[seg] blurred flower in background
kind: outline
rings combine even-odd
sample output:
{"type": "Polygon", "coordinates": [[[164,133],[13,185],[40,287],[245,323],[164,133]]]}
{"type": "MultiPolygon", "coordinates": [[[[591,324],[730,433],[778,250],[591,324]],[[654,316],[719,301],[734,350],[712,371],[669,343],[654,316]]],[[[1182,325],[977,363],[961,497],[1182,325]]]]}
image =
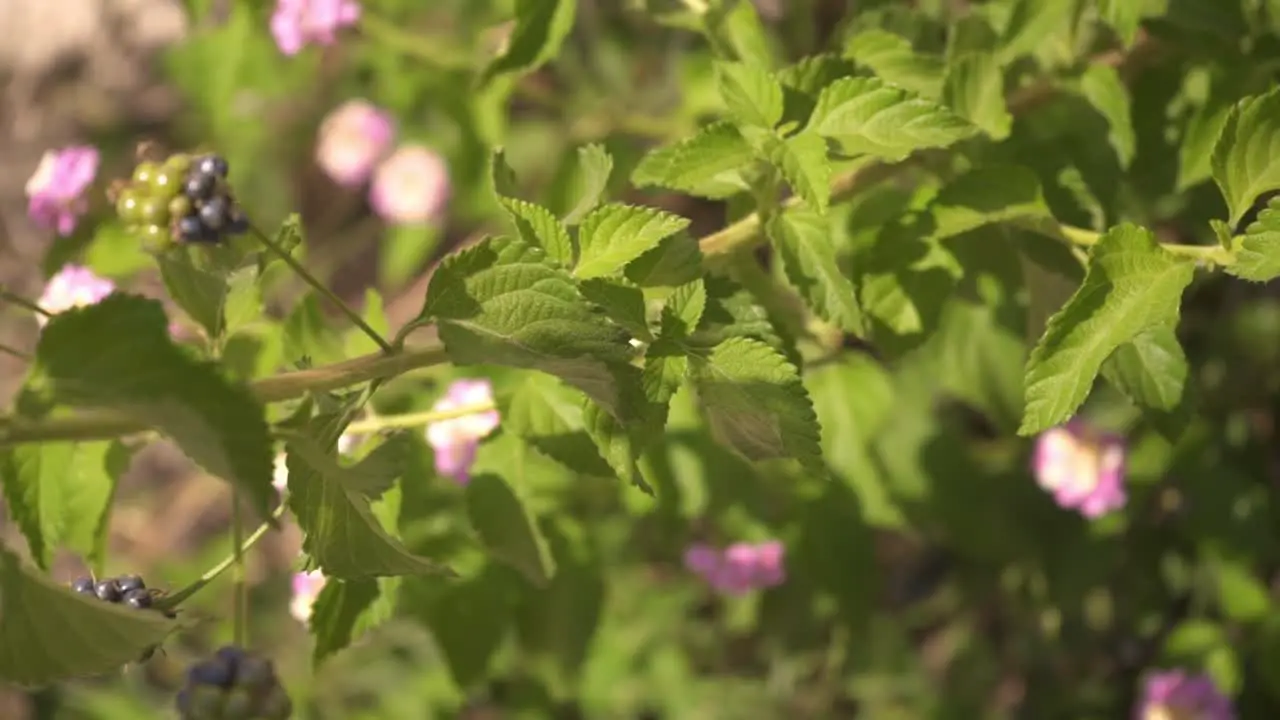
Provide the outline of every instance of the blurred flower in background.
{"type": "Polygon", "coordinates": [[[1231,700],[1220,692],[1210,678],[1204,675],[1190,675],[1181,670],[1153,673],[1146,678],[1142,695],[1134,713],[1134,720],[1233,720],[1236,716],[1231,700]]]}
{"type": "MultiPolygon", "coordinates": [[[[464,485],[470,481],[470,469],[475,460],[479,442],[495,430],[500,422],[500,415],[496,409],[474,412],[428,424],[425,437],[434,451],[436,471],[443,476],[451,478],[464,485]]],[[[447,412],[477,406],[492,405],[494,401],[491,384],[485,379],[466,379],[453,382],[433,407],[433,412],[447,412]]]]}
{"type": "MultiPolygon", "coordinates": [[[[286,454],[282,452],[275,456],[273,470],[273,485],[277,491],[282,493],[287,489],[289,474],[286,454]]],[[[354,447],[357,440],[354,436],[342,434],[337,441],[337,450],[339,454],[348,454],[354,447]]]]}
{"type": "MultiPolygon", "coordinates": [[[[73,308],[82,307],[95,304],[112,293],[116,287],[110,280],[99,277],[89,269],[78,265],[66,265],[48,281],[37,303],[42,308],[51,314],[57,314],[73,308]]],[[[43,314],[36,314],[37,323],[42,327],[49,321],[43,314]]]]}
{"type": "Polygon", "coordinates": [[[691,544],[684,556],[684,563],[687,569],[702,577],[718,591],[732,595],[740,595],[758,589],[778,586],[785,580],[784,559],[785,548],[778,540],[754,544],[735,543],[720,551],[704,544],[691,544]]]}
{"type": "Polygon", "coordinates": [[[1126,499],[1124,480],[1126,450],[1123,438],[1117,435],[1101,432],[1077,419],[1047,431],[1037,438],[1033,462],[1033,469],[1038,485],[1053,495],[1055,502],[1063,508],[1076,509],[1084,516],[1092,519],[1124,506],[1126,499]]]}
{"type": "Polygon", "coordinates": [[[337,32],[345,27],[353,25],[360,19],[361,5],[353,0],[278,0],[270,21],[270,31],[280,51],[286,55],[295,55],[307,44],[329,45],[336,41],[337,32]]]}
{"type": "Polygon", "coordinates": [[[449,196],[449,178],[447,164],[438,153],[419,145],[404,145],[378,167],[374,175],[369,199],[374,209],[388,222],[394,224],[424,224],[435,218],[443,207],[449,196]]]}
{"type": "Polygon", "coordinates": [[[331,112],[322,123],[319,129],[316,150],[316,160],[321,169],[337,183],[345,187],[359,186],[368,180],[374,167],[390,149],[395,137],[395,127],[393,117],[366,101],[357,99],[346,102],[331,112]]]}
{"type": "Polygon", "coordinates": [[[28,214],[37,225],[46,230],[55,230],[59,235],[66,236],[72,233],[80,216],[89,208],[85,193],[93,182],[97,173],[100,159],[98,150],[91,146],[73,146],[58,150],[48,151],[43,155],[39,165],[25,186],[25,193],[28,199],[28,214]]]}
{"type": "Polygon", "coordinates": [[[316,600],[328,580],[320,570],[314,570],[309,572],[295,574],[292,579],[292,596],[290,606],[290,612],[300,623],[308,624],[316,600]]]}

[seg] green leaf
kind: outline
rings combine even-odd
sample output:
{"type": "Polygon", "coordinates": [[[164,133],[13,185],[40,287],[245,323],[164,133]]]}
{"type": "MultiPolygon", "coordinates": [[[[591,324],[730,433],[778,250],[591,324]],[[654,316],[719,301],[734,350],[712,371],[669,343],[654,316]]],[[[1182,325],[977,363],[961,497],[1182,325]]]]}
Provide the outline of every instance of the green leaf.
{"type": "Polygon", "coordinates": [[[1263,95],[1243,99],[1231,109],[1213,150],[1212,161],[1213,177],[1219,186],[1229,208],[1229,224],[1235,226],[1257,198],[1265,192],[1280,189],[1280,87],[1263,95]]]}
{"type": "Polygon", "coordinates": [[[147,650],[160,644],[179,626],[158,612],[137,611],[78,594],[24,566],[20,559],[6,548],[0,547],[0,647],[0,681],[23,686],[41,686],[68,679],[111,673],[139,659],[147,650]]]}
{"type": "Polygon", "coordinates": [[[503,427],[513,432],[542,453],[571,469],[585,475],[606,477],[614,473],[599,455],[593,442],[585,430],[582,411],[585,396],[577,390],[567,387],[553,377],[531,373],[515,391],[503,419],[503,427]]]}
{"type": "Polygon", "coordinates": [[[704,282],[700,278],[676,288],[667,299],[661,312],[661,333],[664,338],[680,339],[692,335],[698,327],[707,304],[707,292],[704,282]]]}
{"type": "Polygon", "coordinates": [[[558,53],[563,42],[573,26],[577,5],[577,0],[515,0],[515,24],[508,41],[505,51],[491,62],[482,74],[481,82],[487,84],[500,74],[515,72],[527,72],[537,68],[551,59],[558,53]]]}
{"type": "Polygon", "coordinates": [[[1268,204],[1267,208],[1262,210],[1255,221],[1246,228],[1243,236],[1237,239],[1238,246],[1235,251],[1235,262],[1227,266],[1227,272],[1242,279],[1255,282],[1266,282],[1280,276],[1280,198],[1274,198],[1268,204]]]}
{"type": "Polygon", "coordinates": [[[1034,172],[1022,166],[993,164],[981,166],[954,179],[941,189],[927,207],[934,224],[932,238],[945,239],[991,224],[1019,221],[1052,220],[1052,215],[1044,199],[1039,181],[1034,172]]]}
{"type": "Polygon", "coordinates": [[[653,208],[623,205],[611,203],[597,208],[583,219],[578,235],[580,256],[574,275],[583,279],[621,274],[628,263],[657,246],[664,239],[688,227],[688,219],[653,208]]]}
{"type": "Polygon", "coordinates": [[[454,681],[461,688],[468,688],[484,677],[494,656],[509,632],[514,601],[507,569],[489,563],[478,576],[435,588],[430,597],[418,604],[437,643],[443,652],[454,681]]]}
{"type": "Polygon", "coordinates": [[[573,246],[569,233],[551,211],[537,204],[514,198],[500,197],[499,202],[510,215],[521,239],[531,244],[539,246],[555,261],[566,267],[572,267],[574,263],[574,253],[573,246]]]}
{"type": "Polygon", "coordinates": [[[327,577],[350,579],[410,575],[452,575],[449,569],[412,553],[385,529],[373,513],[368,498],[345,484],[345,473],[341,473],[336,462],[323,453],[318,456],[316,449],[336,448],[336,441],[346,423],[344,415],[323,415],[312,419],[308,425],[309,436],[294,436],[285,445],[288,473],[288,503],[304,533],[303,549],[327,577]]]}
{"type": "Polygon", "coordinates": [[[625,277],[642,288],[675,287],[694,281],[702,275],[703,255],[698,241],[686,233],[680,233],[662,240],[657,247],[647,252],[626,266],[625,277]]]}
{"type": "Polygon", "coordinates": [[[1011,14],[1003,33],[1000,57],[1002,64],[1007,64],[1021,56],[1034,54],[1047,46],[1052,46],[1054,38],[1066,28],[1074,28],[1073,18],[1077,11],[1079,0],[1014,0],[1011,14]]]}
{"type": "Polygon", "coordinates": [[[865,333],[864,322],[853,283],[840,271],[829,221],[820,215],[798,209],[792,209],[773,217],[766,227],[766,233],[782,258],[786,275],[792,285],[820,317],[848,332],[860,335],[865,333]]]}
{"type": "Polygon", "coordinates": [[[1081,79],[1081,91],[1090,104],[1105,118],[1109,126],[1108,141],[1114,150],[1122,168],[1129,168],[1137,151],[1137,140],[1134,128],[1128,91],[1115,68],[1107,65],[1094,64],[1087,69],[1081,79]]]}
{"type": "Polygon", "coordinates": [[[710,199],[722,199],[751,189],[740,172],[755,160],[755,151],[730,122],[717,122],[703,128],[694,135],[671,145],[656,149],[644,157],[634,170],[631,177],[632,183],[639,187],[659,186],[710,199]]]}
{"type": "Polygon", "coordinates": [[[623,278],[590,278],[579,283],[579,289],[587,300],[601,307],[609,318],[639,339],[648,340],[652,337],[647,323],[645,300],[642,289],[623,278]]]}
{"type": "Polygon", "coordinates": [[[490,238],[443,261],[433,275],[418,323],[434,319],[452,361],[457,365],[490,364],[540,370],[561,378],[617,412],[621,411],[617,365],[628,363],[632,353],[626,332],[601,316],[576,288],[572,278],[539,249],[521,241],[504,238],[490,238]]]}
{"type": "Polygon", "coordinates": [[[759,340],[739,337],[727,339],[713,348],[708,356],[690,356],[689,373],[712,434],[720,442],[751,460],[795,458],[811,470],[822,472],[820,429],[810,398],[800,379],[798,370],[777,351],[759,340]]]}
{"type": "Polygon", "coordinates": [[[737,121],[747,125],[770,129],[778,125],[783,113],[783,92],[780,84],[768,71],[758,66],[741,63],[719,62],[714,65],[720,95],[737,121]]]}
{"type": "Polygon", "coordinates": [[[1122,345],[1150,328],[1177,325],[1182,293],[1193,277],[1195,262],[1173,255],[1159,246],[1151,232],[1128,223],[1109,230],[1093,248],[1083,284],[1063,308],[1050,319],[1043,337],[1031,354],[1026,371],[1026,407],[1019,435],[1033,435],[1067,420],[1085,399],[1104,361],[1122,345]]]}
{"type": "Polygon", "coordinates": [[[265,315],[259,278],[256,267],[247,267],[236,271],[227,278],[226,296],[223,307],[223,334],[228,337],[241,329],[262,319],[265,315]]]}
{"type": "Polygon", "coordinates": [[[784,351],[786,344],[770,320],[767,313],[755,300],[751,293],[736,283],[722,276],[708,276],[703,280],[707,299],[697,330],[688,340],[689,345],[701,348],[710,348],[730,338],[741,337],[756,339],[780,351],[784,351]]]}
{"type": "Polygon", "coordinates": [[[587,433],[594,443],[600,455],[620,479],[653,496],[655,491],[644,481],[637,464],[640,451],[640,444],[638,440],[648,429],[640,425],[625,427],[595,403],[586,401],[583,410],[583,421],[587,433]]]}
{"type": "Polygon", "coordinates": [[[205,330],[211,338],[219,336],[223,326],[223,308],[227,292],[227,281],[223,276],[197,265],[191,253],[198,252],[203,248],[182,245],[174,247],[156,256],[162,279],[167,292],[174,302],[205,330]]]}
{"type": "Polygon", "coordinates": [[[993,140],[1001,141],[1009,136],[1013,120],[1005,101],[1003,69],[994,54],[983,52],[967,52],[957,57],[948,65],[942,93],[943,102],[958,114],[979,128],[993,140]]]}
{"type": "Polygon", "coordinates": [[[388,490],[408,471],[412,449],[408,433],[400,432],[387,437],[371,452],[353,466],[345,469],[345,477],[341,483],[348,489],[355,491],[372,500],[378,499],[388,490]]]}
{"type": "Polygon", "coordinates": [[[779,169],[790,187],[808,205],[823,214],[828,209],[832,169],[827,159],[827,148],[823,138],[811,132],[802,132],[784,139],[772,135],[765,142],[765,156],[771,164],[779,169]]]}
{"type": "MultiPolygon", "coordinates": [[[[281,224],[277,230],[274,237],[275,244],[285,252],[292,255],[293,251],[303,245],[303,228],[300,213],[291,213],[281,224]]],[[[258,276],[265,276],[268,268],[275,264],[284,262],[275,252],[264,252],[258,255],[258,276]]]]}
{"type": "Polygon", "coordinates": [[[838,79],[855,74],[856,69],[851,62],[830,53],[814,55],[804,58],[778,72],[776,76],[782,85],[784,97],[784,122],[802,125],[806,123],[814,108],[819,94],[826,86],[838,79]]]}
{"type": "Polygon", "coordinates": [[[569,225],[576,225],[601,202],[604,197],[613,168],[613,159],[602,145],[590,144],[578,149],[578,161],[581,187],[578,194],[578,203],[564,216],[564,224],[569,225]]]}
{"type": "Polygon", "coordinates": [[[14,447],[5,459],[3,471],[3,492],[11,515],[26,538],[34,560],[43,568],[48,568],[56,550],[63,545],[93,561],[97,544],[97,532],[101,519],[108,511],[115,482],[108,473],[107,458],[113,443],[106,441],[91,442],[59,442],[19,445],[14,447]]]}
{"type": "Polygon", "coordinates": [[[808,125],[811,130],[838,143],[844,153],[850,155],[869,154],[890,160],[900,160],[920,149],[945,147],[972,136],[977,132],[977,128],[944,106],[917,96],[904,89],[885,84],[879,78],[851,77],[835,81],[821,93],[808,125]]]}
{"type": "Polygon", "coordinates": [[[1099,10],[1102,20],[1114,30],[1126,48],[1132,45],[1136,36],[1145,8],[1145,3],[1137,0],[1098,0],[1099,10]]]}
{"type": "Polygon", "coordinates": [[[379,597],[378,581],[374,579],[344,580],[330,577],[316,598],[309,622],[311,633],[315,640],[313,652],[313,666],[317,666],[329,656],[349,646],[355,637],[357,625],[379,597]]]}
{"type": "Polygon", "coordinates": [[[282,333],[282,349],[285,358],[295,361],[307,358],[314,364],[328,364],[345,359],[346,350],[341,333],[327,320],[321,307],[319,298],[312,292],[308,292],[293,308],[283,322],[282,333]]]}
{"type": "Polygon", "coordinates": [[[172,343],[164,310],[158,301],[117,293],[96,304],[58,314],[45,327],[36,350],[36,377],[48,381],[54,402],[82,408],[110,408],[143,422],[173,439],[185,454],[212,474],[233,484],[263,517],[268,517],[276,493],[271,485],[273,453],[264,409],[246,386],[226,380],[216,365],[192,358],[188,352],[172,343]]]}
{"type": "Polygon", "coordinates": [[[1214,147],[1238,96],[1228,93],[1215,84],[1204,102],[1195,108],[1185,127],[1179,147],[1178,173],[1174,191],[1181,192],[1213,177],[1212,160],[1214,147]]]}
{"type": "Polygon", "coordinates": [[[496,475],[485,473],[474,476],[466,489],[467,514],[486,549],[496,559],[514,568],[536,587],[545,587],[555,574],[555,563],[546,544],[525,506],[506,482],[496,475]]]}
{"type": "Polygon", "coordinates": [[[880,78],[929,99],[937,99],[941,93],[944,68],[943,59],[935,55],[917,53],[907,38],[879,28],[860,31],[848,40],[844,47],[843,56],[869,68],[880,78]]]}
{"type": "Polygon", "coordinates": [[[1188,373],[1187,359],[1173,327],[1157,326],[1140,333],[1116,349],[1102,366],[1101,373],[1108,382],[1131,398],[1140,407],[1164,411],[1173,411],[1183,400],[1188,373]]]}

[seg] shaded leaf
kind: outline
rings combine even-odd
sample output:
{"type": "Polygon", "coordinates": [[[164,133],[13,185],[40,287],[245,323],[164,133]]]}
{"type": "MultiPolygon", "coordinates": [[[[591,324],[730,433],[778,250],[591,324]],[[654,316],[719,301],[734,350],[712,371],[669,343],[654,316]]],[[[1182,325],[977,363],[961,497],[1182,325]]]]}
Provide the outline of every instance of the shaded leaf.
{"type": "Polygon", "coordinates": [[[561,45],[573,26],[577,7],[577,0],[515,0],[515,25],[506,44],[506,49],[486,67],[482,75],[482,82],[488,82],[498,75],[511,72],[528,72],[547,62],[559,52],[561,45]]]}
{"type": "Polygon", "coordinates": [[[820,317],[846,331],[860,335],[865,332],[862,314],[853,284],[840,270],[829,222],[819,215],[797,209],[792,209],[774,217],[766,227],[767,234],[782,257],[787,278],[820,317]]]}
{"type": "Polygon", "coordinates": [[[519,498],[503,479],[494,474],[482,473],[472,478],[466,489],[467,512],[472,526],[478,533],[484,546],[494,558],[513,567],[535,586],[544,587],[556,573],[554,561],[532,518],[519,498]]]}
{"type": "Polygon", "coordinates": [[[1213,150],[1212,161],[1213,176],[1221,191],[1230,211],[1228,223],[1234,226],[1259,196],[1268,191],[1280,189],[1280,87],[1263,95],[1246,98],[1235,105],[1228,114],[1213,150]]]}

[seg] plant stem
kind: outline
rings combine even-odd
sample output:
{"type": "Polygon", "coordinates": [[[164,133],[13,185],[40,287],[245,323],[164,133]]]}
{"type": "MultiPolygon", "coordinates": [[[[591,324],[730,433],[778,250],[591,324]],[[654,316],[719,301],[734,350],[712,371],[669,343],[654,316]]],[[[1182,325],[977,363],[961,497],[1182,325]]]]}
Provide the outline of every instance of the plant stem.
{"type": "Polygon", "coordinates": [[[32,355],[6,344],[0,343],[0,352],[6,353],[19,359],[26,361],[32,360],[32,355]]]}
{"type": "Polygon", "coordinates": [[[394,352],[393,346],[374,329],[357,313],[330,289],[322,283],[288,252],[255,226],[251,226],[251,232],[267,247],[289,266],[305,283],[332,303],[350,320],[378,345],[385,353],[390,354],[394,352]]]}
{"type": "Polygon", "coordinates": [[[345,431],[352,434],[367,434],[389,429],[421,427],[425,425],[493,410],[495,407],[493,403],[482,403],[448,410],[437,410],[375,417],[350,423],[345,431]]]}
{"type": "Polygon", "coordinates": [[[160,609],[171,609],[178,606],[202,589],[235,564],[237,557],[243,557],[271,528],[271,523],[280,518],[287,509],[283,497],[280,504],[273,513],[270,521],[262,523],[256,530],[238,544],[232,553],[225,558],[217,565],[205,572],[197,581],[175,593],[157,598],[155,606],[160,609]]]}
{"type": "Polygon", "coordinates": [[[41,307],[36,303],[12,292],[0,287],[0,301],[8,302],[45,317],[50,318],[53,314],[41,307]]]}
{"type": "MultiPolygon", "coordinates": [[[[249,387],[257,398],[266,404],[301,397],[310,392],[332,391],[370,381],[396,377],[412,370],[441,364],[449,361],[442,345],[433,344],[404,349],[392,355],[375,353],[322,367],[286,373],[254,382],[249,387]]],[[[108,439],[148,431],[148,426],[125,414],[107,411],[87,411],[75,415],[36,421],[13,417],[0,417],[0,447],[21,443],[66,440],[108,439]]]]}

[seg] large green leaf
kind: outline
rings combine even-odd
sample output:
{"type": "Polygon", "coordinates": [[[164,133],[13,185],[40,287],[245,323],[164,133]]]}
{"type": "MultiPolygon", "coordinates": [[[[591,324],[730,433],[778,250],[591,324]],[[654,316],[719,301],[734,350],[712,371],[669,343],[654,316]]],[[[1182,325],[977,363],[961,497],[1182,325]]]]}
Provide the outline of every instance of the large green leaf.
{"type": "Polygon", "coordinates": [[[741,171],[755,160],[755,151],[731,123],[719,122],[706,126],[690,137],[650,152],[634,169],[630,178],[637,187],[659,186],[713,199],[726,198],[749,189],[741,171]]]}
{"type": "Polygon", "coordinates": [[[1137,150],[1137,140],[1132,117],[1129,93],[1116,69],[1107,65],[1095,64],[1088,68],[1081,79],[1081,91],[1090,103],[1106,120],[1109,127],[1108,140],[1115,152],[1122,168],[1127,168],[1133,160],[1137,150]]]}
{"type": "Polygon", "coordinates": [[[486,82],[503,73],[516,72],[525,72],[535,69],[553,58],[558,52],[565,38],[572,28],[576,14],[577,0],[515,0],[515,25],[502,54],[491,62],[484,72],[482,80],[486,82]]]}
{"type": "Polygon", "coordinates": [[[549,209],[537,204],[515,197],[515,183],[514,172],[506,163],[504,150],[498,149],[491,158],[491,174],[499,202],[510,216],[521,239],[531,244],[539,246],[555,261],[566,267],[572,267],[575,257],[574,248],[568,231],[549,209]]]}
{"type": "Polygon", "coordinates": [[[1173,411],[1182,400],[1189,370],[1184,352],[1173,327],[1157,326],[1136,335],[1133,339],[1117,348],[1102,366],[1101,373],[1105,379],[1142,407],[1162,411],[1173,411]]]}
{"type": "Polygon", "coordinates": [[[513,567],[535,586],[544,588],[556,572],[554,560],[531,515],[511,487],[499,476],[489,473],[481,473],[472,478],[466,489],[467,512],[472,526],[476,531],[487,551],[497,560],[513,567]]]}
{"type": "Polygon", "coordinates": [[[606,204],[587,214],[579,229],[579,261],[572,274],[581,279],[620,275],[628,263],[656,247],[664,239],[686,228],[689,223],[687,219],[652,208],[613,204],[606,204]]]}
{"type": "Polygon", "coordinates": [[[113,446],[109,441],[90,442],[60,442],[20,445],[12,449],[4,461],[2,478],[4,495],[10,514],[27,539],[33,557],[42,568],[48,568],[56,549],[64,545],[83,556],[90,557],[95,554],[97,529],[110,504],[114,481],[107,469],[108,454],[113,446]]]}
{"type": "Polygon", "coordinates": [[[779,170],[789,186],[808,205],[820,213],[826,213],[829,202],[832,169],[828,160],[825,140],[813,132],[802,132],[784,139],[774,135],[766,136],[763,148],[766,159],[779,170]]]}
{"type": "Polygon", "coordinates": [[[891,160],[900,160],[917,150],[948,146],[974,135],[979,129],[943,105],[919,97],[902,88],[889,85],[875,77],[851,77],[838,80],[825,88],[819,97],[808,126],[812,131],[837,142],[845,154],[869,154],[891,160]]]}
{"type": "Polygon", "coordinates": [[[312,664],[317,665],[331,655],[349,646],[356,634],[356,629],[361,619],[379,598],[378,580],[371,578],[347,580],[328,579],[315,601],[308,625],[315,640],[312,664]]]}
{"type": "Polygon", "coordinates": [[[974,124],[994,140],[1002,140],[1008,137],[1013,121],[1005,100],[1003,69],[994,54],[985,52],[967,52],[954,59],[948,66],[943,91],[943,101],[959,115],[974,124]]]}
{"type": "Polygon", "coordinates": [[[758,66],[742,63],[721,62],[714,65],[720,94],[735,119],[743,124],[766,128],[772,128],[777,125],[783,114],[783,92],[780,84],[768,71],[758,66]]]}
{"type": "Polygon", "coordinates": [[[792,209],[774,217],[766,227],[767,234],[782,258],[787,278],[819,316],[846,331],[860,335],[865,332],[862,314],[853,284],[840,270],[829,222],[820,215],[798,209],[792,209]]]}
{"type": "Polygon", "coordinates": [[[843,56],[872,69],[877,76],[886,81],[905,88],[927,99],[936,100],[940,95],[944,69],[943,59],[935,55],[916,52],[908,39],[883,29],[875,28],[862,31],[850,37],[843,48],[843,56]]]}
{"type": "Polygon", "coordinates": [[[158,612],[133,610],[75,593],[26,567],[18,557],[4,547],[0,547],[0,682],[29,686],[39,686],[69,679],[110,673],[129,663],[138,661],[147,650],[160,644],[179,626],[158,612]]]}
{"type": "Polygon", "coordinates": [[[563,217],[566,225],[577,225],[592,210],[599,204],[604,197],[613,168],[613,159],[601,144],[589,144],[578,149],[578,165],[577,204],[563,217]]]}
{"type": "Polygon", "coordinates": [[[1227,117],[1213,151],[1212,162],[1213,177],[1221,190],[1229,209],[1229,224],[1234,226],[1262,193],[1280,188],[1280,87],[1263,95],[1246,98],[1235,105],[1227,117]]]}
{"type": "Polygon", "coordinates": [[[196,360],[172,342],[164,310],[158,301],[117,293],[94,305],[61,313],[45,327],[38,345],[32,383],[36,392],[46,392],[53,403],[82,408],[110,408],[156,429],[172,438],[191,459],[236,487],[263,517],[268,517],[275,493],[271,485],[272,447],[264,409],[245,385],[226,380],[215,364],[196,360]]]}
{"type": "Polygon", "coordinates": [[[1026,407],[1019,434],[1035,434],[1069,419],[1088,394],[1103,363],[1118,348],[1154,326],[1177,326],[1182,292],[1193,278],[1194,261],[1173,255],[1159,246],[1151,232],[1127,223],[1111,229],[1092,250],[1084,282],[1067,304],[1049,320],[1045,333],[1028,360],[1026,376],[1026,407]]]}
{"type": "Polygon", "coordinates": [[[597,476],[610,476],[611,468],[602,460],[584,426],[582,407],[585,396],[577,390],[566,386],[554,377],[538,374],[529,374],[514,392],[504,418],[503,427],[516,434],[543,454],[580,473],[597,476]]]}

